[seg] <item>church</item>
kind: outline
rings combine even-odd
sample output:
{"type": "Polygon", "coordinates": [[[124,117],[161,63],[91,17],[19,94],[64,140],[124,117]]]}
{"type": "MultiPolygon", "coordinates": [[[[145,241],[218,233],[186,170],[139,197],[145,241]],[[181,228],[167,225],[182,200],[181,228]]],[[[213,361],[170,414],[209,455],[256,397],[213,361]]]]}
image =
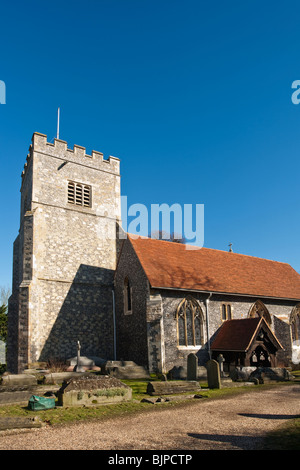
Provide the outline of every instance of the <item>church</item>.
{"type": "Polygon", "coordinates": [[[65,360],[76,355],[77,341],[80,341],[82,354],[92,358],[131,361],[146,368],[151,373],[166,373],[186,366],[187,358],[191,352],[197,355],[199,366],[204,366],[208,359],[223,355],[225,371],[238,366],[257,365],[286,367],[297,361],[299,356],[300,312],[300,275],[288,264],[216,249],[191,247],[178,243],[126,234],[122,230],[121,214],[120,159],[111,156],[106,160],[101,152],[93,151],[88,155],[83,147],[76,145],[70,150],[64,140],[56,139],[50,144],[46,135],[35,132],[32,138],[21,179],[20,229],[13,248],[13,282],[8,314],[7,369],[13,373],[22,372],[30,363],[55,359],[65,360]]]}

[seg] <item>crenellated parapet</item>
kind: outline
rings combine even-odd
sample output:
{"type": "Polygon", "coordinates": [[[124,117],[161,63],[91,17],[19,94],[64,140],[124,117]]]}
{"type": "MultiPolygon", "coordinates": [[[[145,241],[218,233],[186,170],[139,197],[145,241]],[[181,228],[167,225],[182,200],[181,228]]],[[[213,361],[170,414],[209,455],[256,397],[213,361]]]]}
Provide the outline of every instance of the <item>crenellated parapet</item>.
{"type": "Polygon", "coordinates": [[[22,372],[29,362],[46,361],[51,357],[63,358],[72,357],[78,340],[82,344],[85,354],[97,357],[113,357],[113,330],[111,322],[113,278],[116,265],[119,246],[117,235],[117,225],[121,223],[121,216],[119,159],[111,156],[107,159],[103,159],[103,153],[97,151],[87,152],[86,148],[78,145],[70,149],[65,141],[58,139],[47,142],[47,136],[36,131],[33,135],[22,174],[19,233],[14,248],[13,269],[14,275],[13,290],[9,307],[10,337],[7,354],[9,370],[14,373],[22,372]]]}
{"type": "Polygon", "coordinates": [[[47,135],[35,132],[32,137],[32,143],[29,148],[29,152],[27,156],[25,165],[21,175],[23,179],[30,164],[30,161],[34,152],[51,156],[58,159],[62,160],[62,162],[71,162],[114,174],[119,175],[120,171],[120,161],[118,158],[111,156],[107,159],[103,159],[103,153],[98,151],[92,151],[90,155],[86,153],[86,148],[75,144],[72,149],[68,148],[67,142],[59,139],[54,138],[54,143],[47,142],[47,135]]]}
{"type": "Polygon", "coordinates": [[[21,174],[22,179],[23,179],[31,162],[32,152],[32,145],[30,145],[29,149],[29,153],[27,154],[26,161],[24,165],[24,168],[21,174]]]}

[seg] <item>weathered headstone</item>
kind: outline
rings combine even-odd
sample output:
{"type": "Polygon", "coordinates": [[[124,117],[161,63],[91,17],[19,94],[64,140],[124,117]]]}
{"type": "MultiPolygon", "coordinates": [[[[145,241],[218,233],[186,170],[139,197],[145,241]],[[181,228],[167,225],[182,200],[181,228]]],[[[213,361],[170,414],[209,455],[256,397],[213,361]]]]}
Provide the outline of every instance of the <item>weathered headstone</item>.
{"type": "Polygon", "coordinates": [[[221,385],[220,370],[218,362],[214,360],[209,360],[206,365],[207,369],[208,386],[211,390],[215,388],[220,389],[221,385]]]}
{"type": "Polygon", "coordinates": [[[196,381],[197,379],[197,372],[198,360],[197,356],[193,353],[190,353],[187,358],[187,380],[192,381],[196,381]]]}

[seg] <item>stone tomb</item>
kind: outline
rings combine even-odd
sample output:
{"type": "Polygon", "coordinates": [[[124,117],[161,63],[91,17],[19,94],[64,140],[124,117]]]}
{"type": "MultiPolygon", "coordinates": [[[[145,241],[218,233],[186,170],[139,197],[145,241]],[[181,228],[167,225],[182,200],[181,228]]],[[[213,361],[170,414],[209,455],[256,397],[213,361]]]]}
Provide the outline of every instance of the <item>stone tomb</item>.
{"type": "Polygon", "coordinates": [[[132,398],[132,389],[114,377],[102,376],[90,376],[92,377],[83,376],[77,377],[79,378],[74,377],[64,382],[58,392],[58,404],[62,406],[89,406],[115,403],[119,402],[130,401],[132,398]]]}
{"type": "Polygon", "coordinates": [[[154,396],[169,395],[190,392],[196,393],[200,391],[201,387],[197,381],[186,381],[180,380],[182,381],[165,381],[161,382],[157,381],[149,382],[147,386],[147,394],[154,396]]]}
{"type": "Polygon", "coordinates": [[[145,367],[137,365],[134,361],[121,361],[107,361],[103,363],[101,369],[101,373],[107,375],[121,379],[149,379],[150,377],[148,370],[145,367]]]}

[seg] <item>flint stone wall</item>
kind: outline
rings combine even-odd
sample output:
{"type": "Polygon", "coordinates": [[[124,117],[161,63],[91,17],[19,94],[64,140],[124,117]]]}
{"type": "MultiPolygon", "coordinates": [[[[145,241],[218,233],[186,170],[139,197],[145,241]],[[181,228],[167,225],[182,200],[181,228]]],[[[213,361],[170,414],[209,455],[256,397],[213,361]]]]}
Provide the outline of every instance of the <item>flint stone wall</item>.
{"type": "Polygon", "coordinates": [[[98,151],[86,156],[84,147],[74,146],[73,150],[68,149],[66,142],[55,139],[54,144],[48,143],[46,136],[35,132],[22,176],[20,233],[14,247],[13,291],[9,306],[9,316],[8,369],[12,372],[21,372],[30,362],[52,358],[67,358],[76,354],[77,340],[81,342],[83,354],[110,358],[113,352],[112,299],[113,278],[117,257],[116,234],[117,222],[120,218],[120,187],[119,160],[113,157],[106,161],[98,151]],[[92,186],[91,208],[68,203],[68,181],[92,186]]]}

